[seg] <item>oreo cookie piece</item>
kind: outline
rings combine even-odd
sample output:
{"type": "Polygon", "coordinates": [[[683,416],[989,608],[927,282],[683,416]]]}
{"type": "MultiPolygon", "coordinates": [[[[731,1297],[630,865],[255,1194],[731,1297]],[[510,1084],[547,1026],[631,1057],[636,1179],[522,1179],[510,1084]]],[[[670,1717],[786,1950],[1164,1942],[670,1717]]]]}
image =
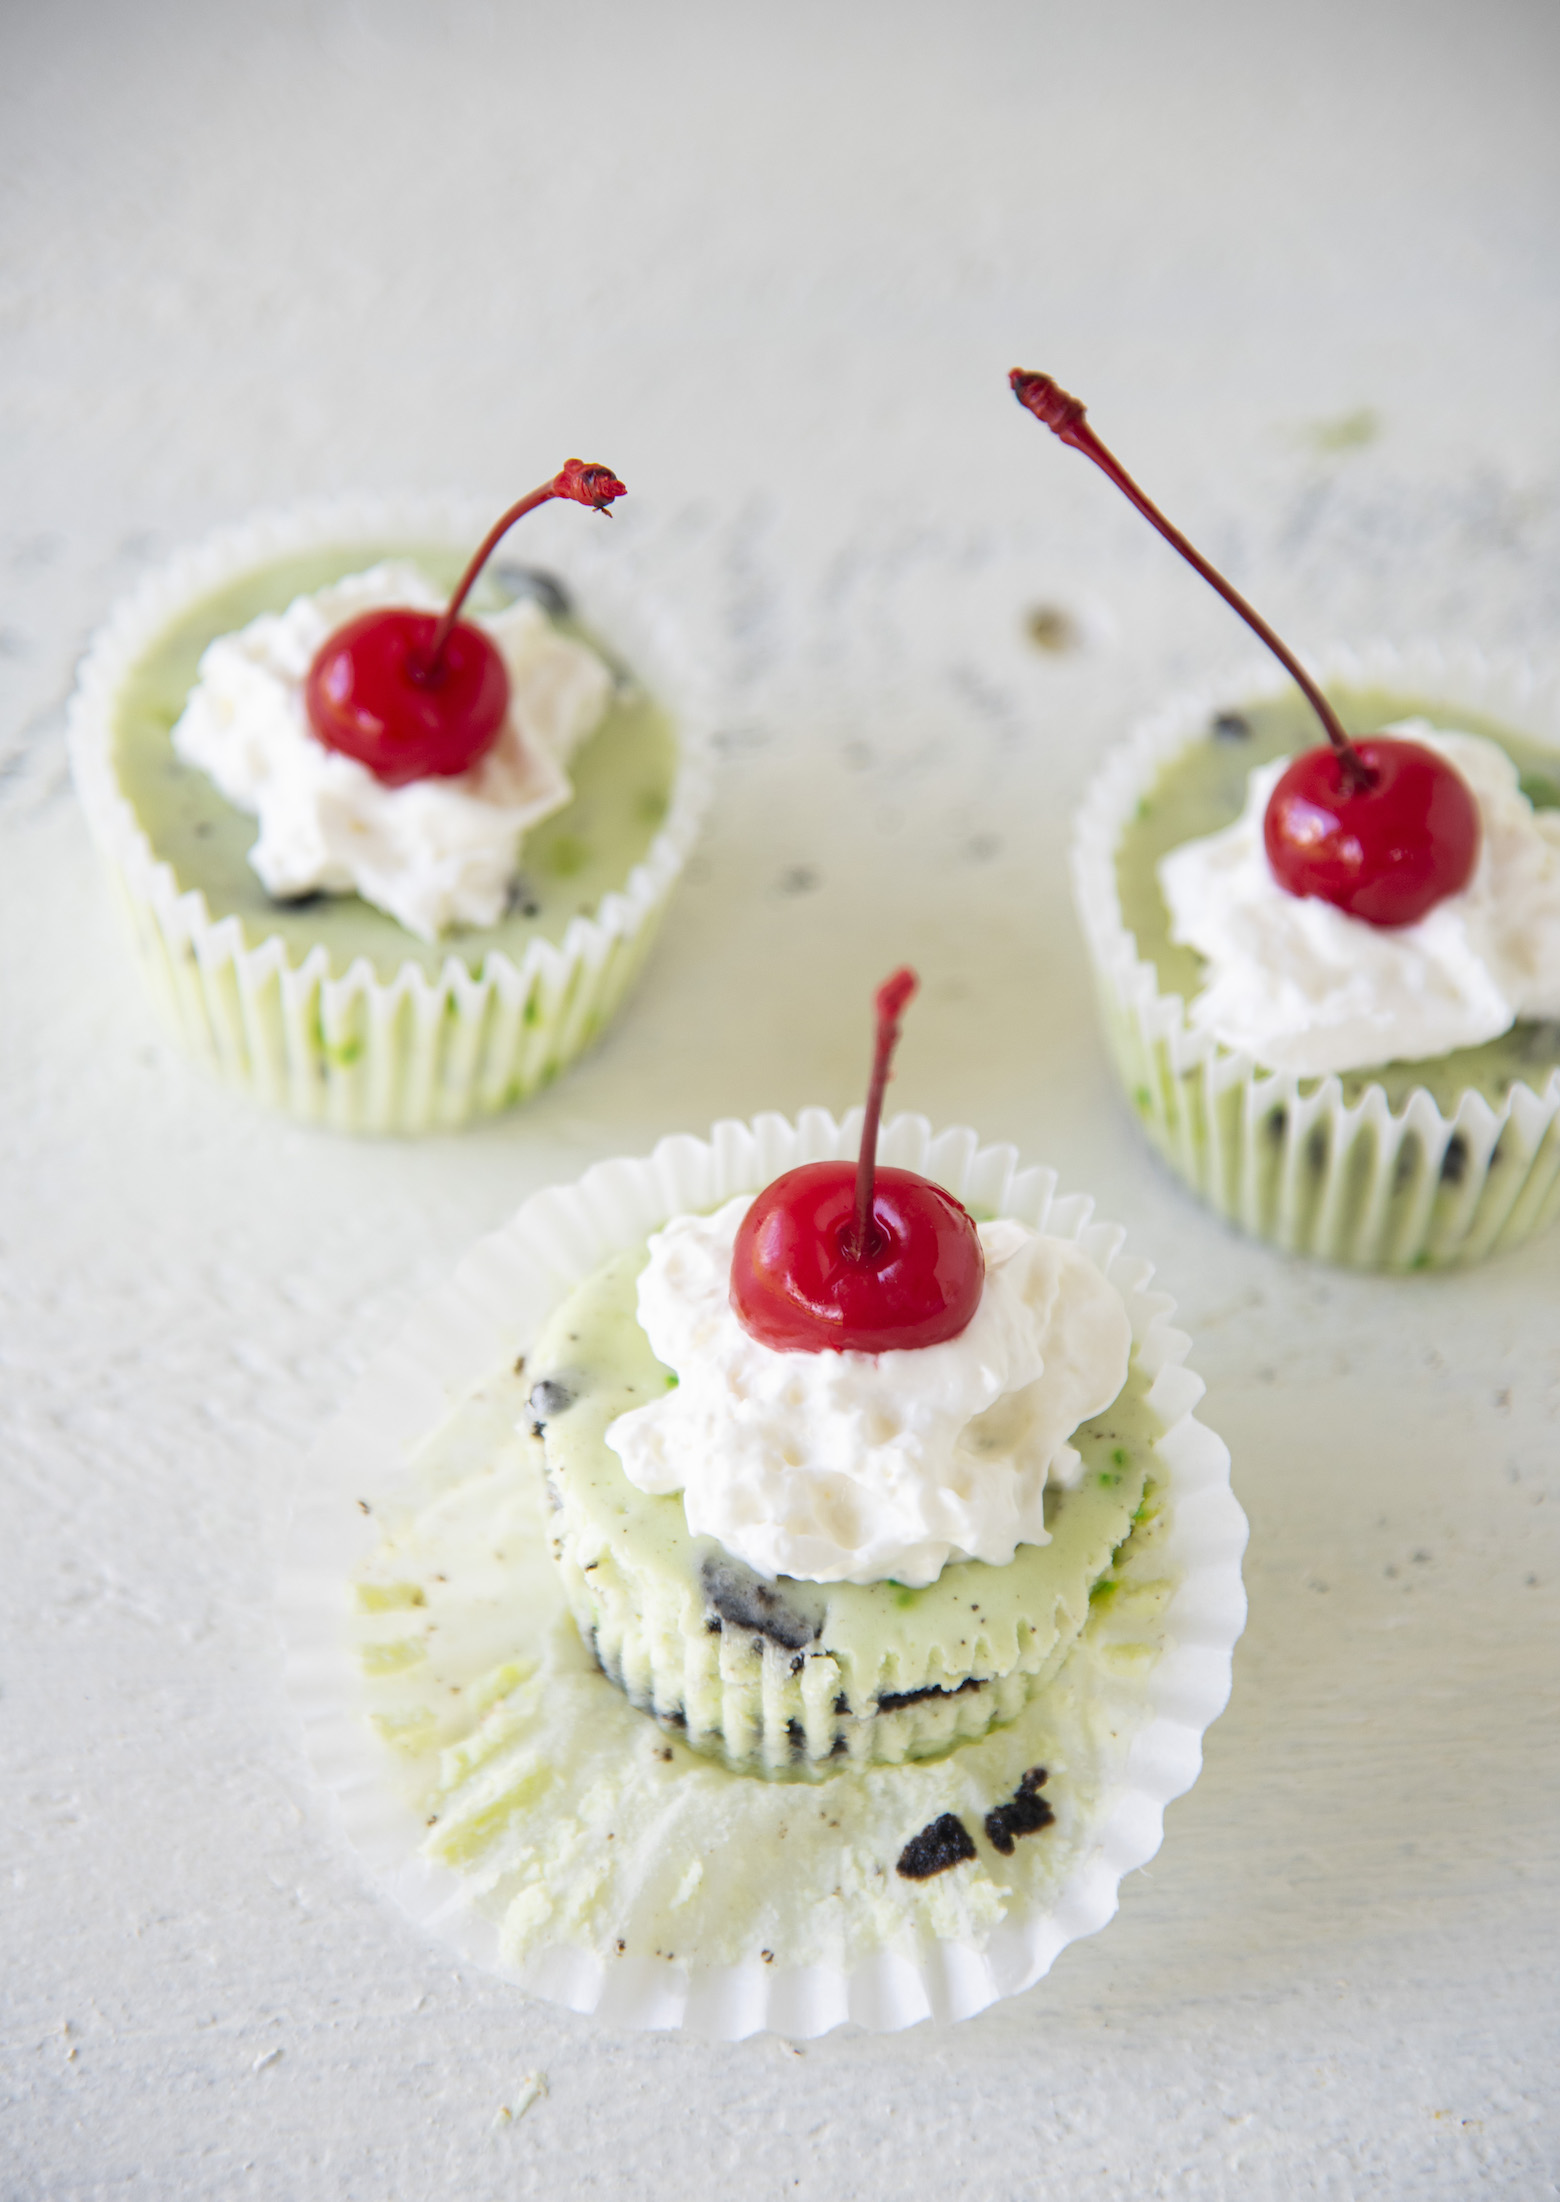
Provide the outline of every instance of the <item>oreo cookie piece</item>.
{"type": "Polygon", "coordinates": [[[492,567],[493,578],[510,593],[512,602],[527,599],[534,600],[551,619],[569,618],[574,609],[572,597],[560,579],[550,571],[505,560],[497,562],[492,567]]]}
{"type": "Polygon", "coordinates": [[[911,1690],[881,1694],[876,1702],[879,1713],[889,1713],[934,1700],[951,1698],[982,1689],[985,1685],[984,1678],[969,1676],[952,1688],[941,1685],[924,1685],[911,1690]]]}
{"type": "MultiPolygon", "coordinates": [[[[690,1527],[682,1492],[646,1492],[630,1482],[608,1435],[616,1418],[666,1394],[670,1373],[656,1358],[636,1313],[643,1247],[617,1254],[563,1299],[526,1351],[531,1397],[521,1426],[540,1426],[551,1551],[579,1632],[631,1703],[730,1768],[783,1780],[824,1780],[847,1763],[897,1765],[937,1757],[1014,1719],[1060,1668],[1089,1611],[1089,1592],[1133,1528],[1160,1423],[1142,1404],[1147,1380],[1134,1370],[1122,1402],[1076,1435],[1085,1471],[1063,1506],[1048,1509],[1048,1544],[1020,1546],[1007,1566],[952,1561],[931,1584],[820,1582],[762,1573],[690,1527]]],[[[986,1801],[965,1816],[977,1843],[986,1801]]]]}
{"type": "Polygon", "coordinates": [[[1047,1769],[1035,1766],[1024,1773],[1013,1797],[987,1814],[984,1823],[985,1832],[993,1847],[1003,1855],[1012,1855],[1016,1837],[1040,1831],[1054,1822],[1055,1814],[1049,1803],[1037,1793],[1047,1780],[1047,1769]]]}
{"type": "Polygon", "coordinates": [[[906,1879],[925,1880],[976,1857],[975,1845],[963,1822],[955,1813],[945,1813],[925,1827],[907,1843],[896,1864],[896,1872],[906,1879]]]}
{"type": "Polygon", "coordinates": [[[528,1403],[531,1411],[531,1434],[540,1438],[549,1419],[572,1406],[577,1395],[568,1385],[556,1378],[544,1378],[536,1383],[531,1390],[528,1403]]]}
{"type": "Polygon", "coordinates": [[[751,1569],[729,1556],[709,1555],[702,1564],[700,1579],[707,1603],[721,1623],[750,1630],[792,1653],[799,1653],[816,1640],[822,1620],[805,1615],[751,1569]]]}

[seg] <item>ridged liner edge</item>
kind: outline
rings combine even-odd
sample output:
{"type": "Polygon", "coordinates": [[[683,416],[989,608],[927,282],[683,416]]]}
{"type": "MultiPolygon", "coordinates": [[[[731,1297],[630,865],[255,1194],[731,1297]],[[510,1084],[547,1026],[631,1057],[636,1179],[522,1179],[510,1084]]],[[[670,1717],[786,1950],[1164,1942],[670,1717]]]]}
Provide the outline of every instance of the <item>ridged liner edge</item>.
{"type": "Polygon", "coordinates": [[[695,840],[710,797],[712,710],[706,681],[680,644],[671,623],[617,572],[611,547],[586,540],[560,563],[585,615],[675,719],[680,756],[667,815],[644,858],[590,915],[575,915],[560,944],[535,939],[518,964],[502,951],[486,952],[476,970],[454,952],[432,976],[411,958],[389,979],[362,957],[333,979],[324,944],[295,962],[278,936],[252,941],[238,915],[214,918],[201,889],[181,891],[170,866],[158,858],[113,769],[114,715],[123,680],[180,613],[257,566],[315,548],[375,541],[466,545],[479,540],[492,515],[467,499],[345,499],[264,515],[219,531],[175,556],[117,605],[87,648],[68,711],[68,744],[77,790],[158,1007],[190,1052],[230,1082],[304,1120],[351,1132],[403,1133],[452,1128],[519,1102],[551,1080],[597,1035],[636,972],[695,840]]]}

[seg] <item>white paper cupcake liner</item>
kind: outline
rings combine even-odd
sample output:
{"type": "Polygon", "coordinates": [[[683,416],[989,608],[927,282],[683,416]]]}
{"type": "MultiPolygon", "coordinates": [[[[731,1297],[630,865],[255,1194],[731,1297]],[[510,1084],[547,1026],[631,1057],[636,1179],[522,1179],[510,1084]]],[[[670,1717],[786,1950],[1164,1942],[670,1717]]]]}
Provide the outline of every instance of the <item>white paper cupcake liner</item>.
{"type": "MultiPolygon", "coordinates": [[[[500,1527],[526,1592],[497,1596],[487,1549],[464,1582],[441,1568],[443,1646],[463,1615],[481,1640],[484,1712],[452,1750],[395,1751],[383,1673],[400,1663],[405,1613],[357,1610],[353,1590],[388,1537],[447,1534],[459,1549],[459,1509],[500,1504],[453,1462],[466,1417],[501,1445],[529,1380],[514,1365],[572,1285],[677,1212],[706,1210],[802,1161],[854,1153],[861,1120],[807,1110],[795,1126],[778,1115],[716,1125],[710,1140],[668,1138],[649,1157],[603,1162],[575,1184],[542,1192],[477,1248],[367,1377],[313,1450],[301,1477],[282,1588],[290,1692],[313,1766],[338,1805],[348,1836],[383,1891],[461,1956],[514,1979],[526,1990],[631,2028],[681,2028],[729,2040],[763,2029],[807,2038],[849,2021],[877,2031],[966,2016],[1039,1980],[1065,1945],[1104,1926],[1117,1909],[1120,1879],[1158,1851],[1164,1807],[1197,1778],[1205,1729],[1224,1706],[1246,1606],[1239,1567],[1248,1527],[1230,1488],[1228,1450],[1191,1412],[1203,1391],[1146,1262],[1122,1254],[1123,1233],[1014,1152],[906,1115],[886,1127],[883,1158],[934,1176],[980,1213],[1012,1216],[1074,1239],[1124,1292],[1152,1408],[1164,1426],[1152,1470],[1162,1505],[1120,1560],[1129,1576],[1141,1534],[1146,1555],[1137,1617],[1089,1627],[1058,1682],[1050,1729],[1032,1706],[1013,1727],[913,1766],[845,1770],[819,1786],[734,1774],[673,1745],[588,1662],[544,1549],[539,1476],[524,1453],[536,1519],[517,1558],[513,1508],[500,1527]],[[550,1828],[589,1818],[601,1780],[614,1784],[620,1827],[697,1824],[703,1784],[718,1784],[726,1834],[712,1870],[740,1876],[719,1934],[673,1949],[643,1860],[615,1918],[516,1947],[503,1873],[544,1853],[550,1828]],[[1018,1845],[1027,1880],[997,1893],[971,1866],[916,1884],[858,1857],[834,1855],[820,1887],[799,1845],[773,1841],[776,1812],[827,1809],[833,1783],[859,1785],[848,1808],[898,1819],[894,1846],[950,1805],[966,1808],[974,1773],[1000,1762],[1010,1784],[1032,1747],[1051,1754],[1056,1827],[1018,1845]],[[503,1724],[528,1690],[550,1690],[577,1765],[550,1768],[532,1756],[502,1762],[503,1724]],[[441,1860],[472,1826],[495,1864],[463,1873],[441,1860]],[[809,1921],[834,1905],[838,1947],[822,1948],[809,1921]],[[429,1783],[463,1777],[455,1820],[429,1783]],[[859,1928],[868,1902],[891,1911],[887,1927],[859,1928]]],[[[531,1865],[527,1917],[565,1900],[531,1865]]],[[[423,1603],[410,1586],[374,1594],[380,1608],[423,1603]]]]}
{"type": "Polygon", "coordinates": [[[674,626],[622,572],[609,542],[572,544],[565,566],[583,616],[674,718],[680,756],[666,817],[642,862],[588,914],[572,918],[561,942],[533,939],[519,962],[470,935],[470,957],[452,951],[436,974],[412,958],[387,979],[362,957],[333,977],[324,945],[296,958],[278,937],[254,938],[239,916],[214,917],[201,890],[180,891],[171,866],[158,859],[115,774],[113,727],[119,696],[136,663],[180,614],[251,570],[315,548],[364,542],[447,544],[463,552],[482,537],[492,513],[460,500],[345,500],[262,517],[222,531],[178,555],[118,606],[87,650],[69,712],[69,743],[76,786],[155,1003],[185,1049],[232,1085],[307,1122],[349,1132],[402,1134],[451,1129],[519,1103],[555,1078],[605,1027],[643,960],[695,838],[709,797],[711,717],[706,682],[679,642],[674,626]]]}
{"type": "MultiPolygon", "coordinates": [[[[1205,733],[1214,712],[1283,693],[1288,678],[1270,661],[1251,664],[1176,700],[1143,724],[1097,775],[1075,823],[1071,860],[1074,896],[1091,958],[1107,1041],[1125,1090],[1154,1148],[1223,1218],[1284,1250],[1363,1269],[1405,1271],[1469,1263],[1522,1242],[1560,1211],[1560,1070],[1533,1084],[1517,1080],[1499,1106],[1470,1086],[1447,1112],[1421,1087],[1395,1112],[1382,1085],[1370,1080],[1351,1102],[1339,1077],[1308,1078],[1272,1070],[1193,1027],[1181,996],[1165,993],[1122,918],[1114,860],[1124,827],[1165,763],[1205,733]]],[[[1383,689],[1473,711],[1560,749],[1560,680],[1521,661],[1497,661],[1474,650],[1379,645],[1319,652],[1311,667],[1323,682],[1383,689]]]]}

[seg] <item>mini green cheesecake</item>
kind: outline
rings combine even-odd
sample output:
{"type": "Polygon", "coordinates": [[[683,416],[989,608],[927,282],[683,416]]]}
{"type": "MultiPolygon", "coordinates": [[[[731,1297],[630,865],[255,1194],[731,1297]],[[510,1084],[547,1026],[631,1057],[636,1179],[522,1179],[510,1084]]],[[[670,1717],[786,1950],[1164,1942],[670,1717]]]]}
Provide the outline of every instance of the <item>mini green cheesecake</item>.
{"type": "MultiPolygon", "coordinates": [[[[1244,809],[1252,769],[1315,746],[1317,725],[1295,690],[1257,670],[1249,680],[1181,701],[1144,724],[1133,741],[1104,763],[1074,825],[1073,892],[1094,972],[1107,1042],[1124,1089],[1152,1146],[1221,1217],[1283,1250],[1366,1270],[1408,1271],[1464,1264],[1516,1246],[1560,1211],[1560,1020],[1523,1018],[1486,1044],[1320,1076],[1273,1069],[1195,1026],[1188,1011],[1206,982],[1197,952],[1173,941],[1157,866],[1170,851],[1229,827],[1244,809]]],[[[1535,811],[1560,808],[1560,687],[1523,664],[1380,647],[1318,663],[1326,690],[1347,729],[1359,735],[1415,719],[1490,739],[1506,752],[1535,811]]]]}
{"type": "Polygon", "coordinates": [[[611,1261],[576,1288],[549,1321],[529,1356],[531,1419],[551,1503],[550,1546],[577,1626],[601,1667],[634,1704],[735,1770],[812,1778],[848,1762],[895,1763],[934,1756],[1015,1717],[1060,1669],[1136,1524],[1153,1513],[1153,1449],[1165,1426],[1147,1403],[1147,1382],[1134,1360],[1118,1400],[1072,1435],[1084,1467],[1075,1488],[1046,1490],[1047,1545],[1022,1545],[1008,1566],[951,1562],[928,1587],[764,1579],[711,1538],[689,1533],[681,1495],[650,1496],[631,1484],[604,1434],[616,1417],[661,1395],[677,1380],[655,1357],[636,1316],[637,1281],[648,1256],[643,1244],[611,1261]]]}
{"type": "Polygon", "coordinates": [[[708,703],[704,676],[663,609],[611,558],[581,546],[580,602],[549,574],[502,558],[481,577],[471,603],[479,614],[528,596],[559,631],[592,647],[615,675],[603,717],[569,755],[570,800],[524,833],[506,904],[492,925],[457,927],[429,942],[353,892],[273,899],[248,861],[260,828],[172,745],[208,644],[385,560],[413,563],[437,591],[453,585],[484,522],[466,509],[420,499],[404,506],[365,501],[266,517],[195,544],[148,577],[98,632],[81,666],[68,720],[75,784],[150,990],[166,1022],[189,1052],[235,1089],[304,1121],[351,1133],[404,1135],[452,1129],[524,1102],[565,1070],[607,1026],[644,962],[693,841],[707,796],[708,703]]]}
{"type": "MultiPolygon", "coordinates": [[[[1244,809],[1249,774],[1257,767],[1317,745],[1317,722],[1297,690],[1213,714],[1204,736],[1169,759],[1125,826],[1115,857],[1122,919],[1156,973],[1161,992],[1191,1000],[1203,985],[1203,963],[1196,951],[1171,941],[1169,915],[1157,878],[1157,864],[1173,848],[1228,828],[1244,809]]],[[[1560,1062],[1560,1022],[1520,1020],[1492,1041],[1421,1060],[1383,1063],[1339,1074],[1344,1100],[1353,1104],[1370,1084],[1383,1087],[1392,1110],[1400,1112],[1415,1089],[1426,1090],[1449,1115],[1470,1087],[1498,1108],[1518,1080],[1539,1088],[1560,1062]]],[[[1473,711],[1408,694],[1328,684],[1328,694],[1348,732],[1360,737],[1408,719],[1421,719],[1438,728],[1482,735],[1502,748],[1517,767],[1523,791],[1537,810],[1560,807],[1560,755],[1473,711]]],[[[1301,1081],[1302,1093],[1321,1086],[1320,1077],[1301,1081]]]]}
{"type": "MultiPolygon", "coordinates": [[[[322,945],[336,977],[362,958],[387,982],[410,963],[435,976],[453,954],[474,969],[495,950],[520,967],[534,941],[561,945],[573,919],[591,913],[644,860],[667,813],[678,759],[677,736],[665,711],[618,668],[618,685],[601,722],[569,759],[572,800],[525,835],[519,876],[508,910],[496,925],[425,942],[355,894],[319,894],[291,903],[270,898],[248,861],[256,820],[230,804],[202,771],[177,757],[170,737],[196,679],[206,645],[297,599],[388,559],[411,561],[438,588],[453,588],[466,561],[449,548],[367,542],[300,552],[268,562],[193,604],[168,626],[135,666],[119,697],[113,736],[116,776],[157,858],[168,864],[181,891],[200,889],[213,919],[238,916],[251,940],[278,939],[295,962],[322,945]]],[[[476,611],[494,611],[521,593],[537,594],[556,625],[613,663],[599,639],[578,625],[558,584],[501,561],[473,596],[476,611]]]]}

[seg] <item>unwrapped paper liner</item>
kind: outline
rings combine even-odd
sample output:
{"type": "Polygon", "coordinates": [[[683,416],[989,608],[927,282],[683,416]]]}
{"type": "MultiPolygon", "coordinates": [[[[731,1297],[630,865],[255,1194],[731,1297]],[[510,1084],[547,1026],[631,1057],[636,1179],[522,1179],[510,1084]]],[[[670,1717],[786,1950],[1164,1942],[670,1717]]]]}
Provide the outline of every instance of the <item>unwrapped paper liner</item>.
{"type": "Polygon", "coordinates": [[[217,533],[172,559],[120,604],[87,649],[69,710],[69,743],[75,783],[150,990],[165,1022],[193,1056],[234,1086],[305,1121],[349,1132],[406,1134],[450,1129],[520,1103],[552,1080],[597,1037],[639,971],[708,803],[710,716],[703,677],[682,650],[673,627],[621,570],[610,546],[586,541],[566,559],[568,584],[588,625],[673,718],[680,758],[666,816],[642,862],[589,913],[572,917],[561,942],[532,939],[519,963],[469,934],[470,960],[453,949],[435,974],[412,958],[386,979],[363,957],[333,977],[324,944],[295,959],[278,936],[255,940],[239,916],[214,917],[201,890],[181,891],[170,865],[158,859],[114,772],[114,721],[124,682],[176,618],[248,572],[313,549],[362,544],[468,547],[482,537],[492,513],[457,500],[352,500],[268,515],[217,533]]]}
{"type": "Polygon", "coordinates": [[[878,2031],[967,2016],[1040,1980],[1066,1944],[1101,1929],[1116,1912],[1120,1880],[1159,1850],[1164,1807],[1197,1779],[1204,1731],[1225,1705],[1246,1603],[1239,1570],[1248,1524],[1230,1488],[1227,1447],[1191,1413],[1205,1387],[1183,1364],[1189,1341],[1171,1326],[1172,1301],[1147,1287],[1152,1265],[1122,1253],[1122,1230],[1094,1219],[1089,1199],[1057,1196],[1055,1175],[960,1128],[935,1136],[924,1118],[900,1116],[882,1134],[881,1160],[925,1172],[982,1214],[1010,1216],[1076,1241],[1121,1290],[1133,1322],[1136,1364],[1151,1382],[1147,1402],[1164,1426],[1151,1471],[1166,1500],[1160,1565],[1170,1589],[1155,1628],[1156,1652],[1132,1681],[1138,1716],[1105,1742],[1093,1775],[1097,1804],[1058,1892],[1044,1906],[1015,1901],[979,1947],[922,1936],[912,1949],[883,1947],[852,1967],[760,1961],[714,1965],[552,1947],[510,1964],[469,1880],[423,1854],[424,1819],[395,1788],[388,1745],[372,1731],[349,1587],[381,1537],[370,1514],[404,1513],[426,1501],[414,1461],[418,1446],[486,1379],[510,1370],[568,1289],[677,1212],[706,1211],[802,1162],[855,1153],[861,1121],[809,1109],[795,1125],[777,1115],[717,1124],[709,1140],[669,1137],[648,1157],[602,1162],[574,1185],[541,1192],[474,1251],[361,1383],[344,1412],[316,1444],[301,1474],[282,1589],[290,1693],[313,1765],[370,1873],[399,1906],[463,1956],[542,1996],[625,2027],[678,2028],[730,2040],[764,2029],[807,2038],[848,2022],[878,2031]]]}
{"type": "MultiPolygon", "coordinates": [[[[1179,698],[1140,726],[1095,779],[1074,825],[1072,879],[1110,1051],[1130,1102],[1156,1150],[1223,1218],[1282,1249],[1361,1269],[1404,1271],[1465,1264],[1519,1244],[1560,1211],[1560,1068],[1536,1087],[1518,1079],[1499,1106],[1467,1087],[1447,1114],[1421,1086],[1395,1114],[1383,1085],[1371,1080],[1348,1102],[1340,1076],[1308,1077],[1272,1070],[1193,1026],[1181,996],[1165,993],[1123,919],[1114,865],[1122,832],[1166,763],[1206,733],[1214,714],[1281,694],[1289,680],[1269,659],[1179,698]]],[[[1459,706],[1543,741],[1560,741],[1560,683],[1525,664],[1427,645],[1401,649],[1380,643],[1358,651],[1339,648],[1317,654],[1311,668],[1323,684],[1378,689],[1435,704],[1449,723],[1459,706]]]]}

